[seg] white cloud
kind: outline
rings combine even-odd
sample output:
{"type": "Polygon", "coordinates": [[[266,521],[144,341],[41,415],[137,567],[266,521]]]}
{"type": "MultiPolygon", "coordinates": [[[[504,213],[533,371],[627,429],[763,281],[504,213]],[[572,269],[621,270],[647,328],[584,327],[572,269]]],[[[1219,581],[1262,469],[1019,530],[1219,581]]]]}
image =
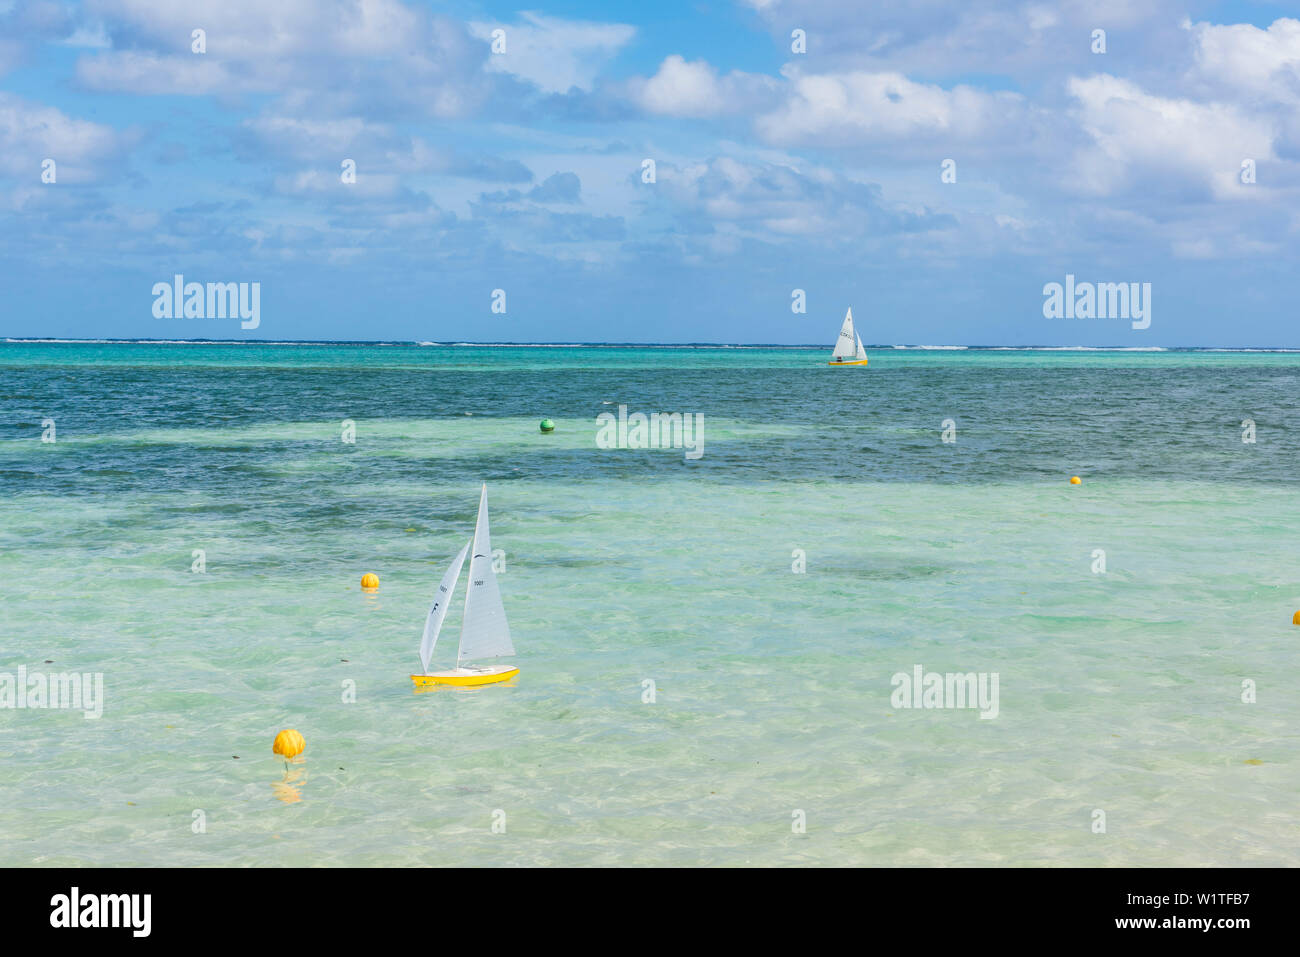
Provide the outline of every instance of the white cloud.
{"type": "Polygon", "coordinates": [[[105,174],[107,164],[116,161],[128,138],[109,127],[68,116],[56,108],[24,100],[14,95],[0,92],[0,171],[39,183],[42,161],[47,158],[55,160],[58,183],[81,183],[94,181],[105,174]]]}
{"type": "Polygon", "coordinates": [[[858,238],[947,228],[954,224],[949,216],[937,216],[927,209],[911,209],[885,201],[878,186],[856,182],[835,171],[815,165],[793,165],[720,156],[705,162],[659,165],[655,200],[671,211],[684,235],[713,236],[718,233],[776,241],[793,237],[834,245],[858,238]]]}
{"type": "Polygon", "coordinates": [[[681,55],[667,56],[653,77],[631,81],[629,88],[632,99],[648,112],[675,117],[706,117],[752,109],[769,100],[778,85],[773,78],[736,71],[721,77],[707,61],[686,61],[681,55]]]}
{"type": "Polygon", "coordinates": [[[664,60],[656,74],[641,84],[637,97],[644,108],[655,113],[680,116],[703,116],[718,112],[724,108],[716,73],[705,61],[688,62],[678,55],[671,55],[664,60]]]}
{"type": "Polygon", "coordinates": [[[757,130],[765,140],[775,143],[820,146],[896,140],[941,140],[947,144],[996,135],[1023,111],[1024,99],[1013,93],[989,93],[961,85],[951,89],[915,82],[896,72],[871,73],[809,74],[786,70],[792,84],[782,107],[757,118],[757,130]]]}
{"type": "Polygon", "coordinates": [[[426,38],[429,20],[398,0],[227,0],[188,0],[183,5],[164,0],[87,0],[86,8],[115,35],[126,35],[171,53],[191,55],[191,31],[197,27],[206,30],[208,54],[245,62],[335,52],[353,56],[377,56],[412,50],[417,42],[426,38]]]}
{"type": "Polygon", "coordinates": [[[146,52],[122,51],[81,60],[78,65],[78,79],[95,90],[161,95],[202,95],[216,92],[227,94],[260,90],[266,88],[255,77],[230,71],[222,62],[197,56],[187,59],[146,52]]]}
{"type": "Polygon", "coordinates": [[[91,89],[118,92],[225,96],[260,92],[281,94],[297,111],[339,115],[360,109],[406,110],[425,115],[452,117],[466,114],[487,95],[481,69],[486,53],[462,25],[394,0],[199,0],[181,5],[150,0],[88,0],[88,14],[104,25],[115,49],[81,57],[77,69],[79,80],[91,89]],[[191,52],[191,32],[198,27],[206,31],[206,53],[191,52]]]}
{"type": "Polygon", "coordinates": [[[1294,107],[1300,103],[1300,20],[1280,18],[1265,31],[1249,24],[1217,25],[1206,23],[1187,24],[1195,39],[1197,67],[1201,80],[1259,94],[1274,100],[1284,100],[1294,107]]]}
{"type": "Polygon", "coordinates": [[[520,14],[521,22],[512,25],[480,22],[470,23],[471,34],[490,44],[492,32],[497,29],[505,30],[506,53],[490,55],[486,65],[491,70],[510,74],[532,83],[545,92],[564,93],[574,88],[589,92],[599,71],[635,36],[635,28],[630,25],[572,21],[526,12],[520,14]]]}
{"type": "Polygon", "coordinates": [[[1101,195],[1148,183],[1168,189],[1187,185],[1220,199],[1256,196],[1259,187],[1244,190],[1238,179],[1242,158],[1272,159],[1275,132],[1270,121],[1231,105],[1161,97],[1148,94],[1130,81],[1104,74],[1070,80],[1066,87],[1077,103],[1076,117],[1093,142],[1076,160],[1083,188],[1101,195]]]}

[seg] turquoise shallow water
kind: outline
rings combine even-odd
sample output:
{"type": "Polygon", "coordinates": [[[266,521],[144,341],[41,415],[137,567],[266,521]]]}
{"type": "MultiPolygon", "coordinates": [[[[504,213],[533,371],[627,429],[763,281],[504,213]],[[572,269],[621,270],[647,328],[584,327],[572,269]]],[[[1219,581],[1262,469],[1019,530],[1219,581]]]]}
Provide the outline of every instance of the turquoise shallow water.
{"type": "MultiPolygon", "coordinates": [[[[1300,355],[1256,353],[873,352],[868,370],[826,369],[822,349],[549,349],[334,346],[7,344],[0,351],[0,669],[102,671],[107,704],[99,721],[69,710],[0,710],[0,864],[632,864],[1105,865],[1294,864],[1300,856],[1296,753],[1300,514],[1296,493],[1300,355]],[[427,602],[447,562],[471,532],[479,482],[489,483],[494,545],[507,554],[501,585],[523,671],[514,686],[414,695],[409,680],[427,602]],[[631,411],[704,414],[706,453],[597,448],[595,416],[625,403],[631,411]],[[925,670],[999,673],[999,713],[900,709],[890,702],[892,674],[925,670]],[[269,743],[282,726],[301,729],[309,748],[290,781],[269,743]],[[365,570],[382,578],[375,596],[357,588],[365,570]],[[940,442],[943,419],[956,420],[957,442],[940,442]],[[1254,419],[1259,441],[1242,443],[1242,419],[1254,419]],[[356,444],[340,441],[342,419],[356,422],[356,444]],[[43,419],[54,419],[57,442],[40,442],[43,419]],[[192,550],[205,550],[206,572],[191,572],[192,550]],[[1106,834],[1092,833],[1093,810],[1106,812],[1106,834]],[[1244,679],[1256,682],[1258,701],[1242,703],[1244,679]],[[543,414],[557,420],[555,435],[537,434],[543,414]],[[793,811],[805,812],[807,833],[792,832],[793,811]]],[[[445,664],[460,620],[455,604],[439,650],[445,664]]]]}

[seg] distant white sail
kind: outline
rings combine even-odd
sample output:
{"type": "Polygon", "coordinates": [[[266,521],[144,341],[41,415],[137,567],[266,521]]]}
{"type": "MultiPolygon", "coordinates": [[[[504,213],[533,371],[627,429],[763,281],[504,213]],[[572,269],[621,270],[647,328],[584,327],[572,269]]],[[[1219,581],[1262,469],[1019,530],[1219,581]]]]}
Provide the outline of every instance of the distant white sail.
{"type": "Polygon", "coordinates": [[[832,356],[832,360],[841,360],[853,357],[855,353],[854,345],[856,336],[850,307],[844,320],[832,356]]]}
{"type": "Polygon", "coordinates": [[[856,334],[857,349],[855,358],[860,360],[867,358],[863,344],[859,335],[856,334]]]}
{"type": "Polygon", "coordinates": [[[515,655],[508,624],[492,564],[486,485],[482,488],[476,529],[472,545],[469,579],[462,625],[458,661],[470,660],[515,655]]]}
{"type": "Polygon", "coordinates": [[[446,615],[467,554],[472,544],[468,540],[448,569],[439,585],[427,617],[420,648],[420,656],[424,674],[428,673],[430,660],[441,628],[446,615]]]}

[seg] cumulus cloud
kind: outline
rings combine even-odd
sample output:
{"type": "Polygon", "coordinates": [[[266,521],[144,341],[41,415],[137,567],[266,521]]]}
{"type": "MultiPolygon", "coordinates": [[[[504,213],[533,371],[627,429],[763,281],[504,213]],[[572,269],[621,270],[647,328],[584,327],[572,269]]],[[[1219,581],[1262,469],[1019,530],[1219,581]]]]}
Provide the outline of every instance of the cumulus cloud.
{"type": "Polygon", "coordinates": [[[956,224],[952,217],[923,208],[910,208],[886,201],[879,186],[850,180],[840,173],[820,167],[802,167],[722,156],[703,162],[683,165],[661,164],[658,170],[658,182],[652,203],[670,214],[683,232],[707,234],[722,230],[773,241],[797,237],[822,244],[838,245],[866,235],[880,235],[950,228],[956,224]]]}
{"type": "Polygon", "coordinates": [[[59,184],[96,182],[112,172],[136,137],[103,125],[69,116],[56,108],[32,102],[8,93],[0,92],[0,171],[35,183],[39,181],[42,161],[47,158],[55,160],[59,184]]]}
{"type": "Polygon", "coordinates": [[[813,74],[787,70],[790,86],[780,107],[757,118],[757,132],[768,142],[791,145],[828,146],[887,141],[907,141],[911,146],[938,141],[951,144],[1012,135],[1025,111],[1025,100],[1018,94],[1002,92],[990,93],[962,85],[948,90],[937,85],[914,82],[898,72],[872,73],[813,74]]]}
{"type": "Polygon", "coordinates": [[[1223,199],[1253,195],[1238,180],[1243,156],[1261,160],[1273,159],[1274,126],[1267,120],[1230,105],[1150,95],[1130,81],[1105,74],[1069,80],[1068,89],[1077,103],[1075,115],[1092,142],[1075,160],[1081,186],[1094,193],[1111,194],[1139,186],[1146,193],[1188,190],[1190,200],[1223,199]]]}
{"type": "Polygon", "coordinates": [[[1281,17],[1264,30],[1249,24],[1217,25],[1206,23],[1186,24],[1195,39],[1196,71],[1203,82],[1260,95],[1267,99],[1287,101],[1293,108],[1300,106],[1300,20],[1281,17]]]}
{"type": "Polygon", "coordinates": [[[487,64],[490,70],[511,74],[549,93],[565,93],[572,89],[590,91],[599,72],[635,35],[635,28],[628,25],[566,20],[524,11],[516,24],[474,22],[470,26],[473,35],[486,43],[491,43],[493,31],[500,29],[505,33],[505,53],[493,53],[487,64]]]}
{"type": "Polygon", "coordinates": [[[200,0],[184,4],[160,3],[155,0],[87,0],[87,14],[103,25],[113,49],[83,56],[76,67],[79,81],[92,90],[133,93],[229,96],[244,93],[278,93],[298,111],[330,116],[362,111],[377,115],[400,112],[439,117],[464,116],[490,93],[480,67],[487,54],[461,24],[393,0],[275,0],[200,0]],[[191,34],[196,27],[206,31],[206,53],[191,52],[191,34]]]}
{"type": "Polygon", "coordinates": [[[777,82],[772,78],[735,71],[723,77],[706,61],[686,61],[682,56],[674,54],[666,57],[653,77],[632,80],[629,87],[632,98],[649,113],[678,117],[705,117],[751,109],[776,89],[777,82]]]}

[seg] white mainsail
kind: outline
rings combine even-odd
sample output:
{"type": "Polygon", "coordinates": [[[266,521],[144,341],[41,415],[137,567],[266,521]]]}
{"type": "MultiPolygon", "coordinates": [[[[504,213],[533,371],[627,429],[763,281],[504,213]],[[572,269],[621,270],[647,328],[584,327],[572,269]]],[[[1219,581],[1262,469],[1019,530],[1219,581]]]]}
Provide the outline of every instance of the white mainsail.
{"type": "Polygon", "coordinates": [[[841,360],[850,358],[855,355],[854,345],[856,337],[851,310],[849,307],[844,320],[832,356],[832,360],[841,360]]]}
{"type": "Polygon", "coordinates": [[[471,541],[467,541],[448,569],[439,585],[427,617],[420,647],[420,656],[424,673],[428,674],[430,660],[441,628],[449,607],[451,598],[459,579],[466,556],[471,546],[471,541]]]}
{"type": "Polygon", "coordinates": [[[857,349],[855,358],[859,360],[865,359],[867,358],[863,344],[859,335],[855,333],[856,337],[857,349]]]}
{"type": "Polygon", "coordinates": [[[466,595],[457,666],[461,661],[514,655],[508,624],[492,564],[486,488],[485,483],[482,488],[476,529],[472,544],[468,589],[466,595]]]}

